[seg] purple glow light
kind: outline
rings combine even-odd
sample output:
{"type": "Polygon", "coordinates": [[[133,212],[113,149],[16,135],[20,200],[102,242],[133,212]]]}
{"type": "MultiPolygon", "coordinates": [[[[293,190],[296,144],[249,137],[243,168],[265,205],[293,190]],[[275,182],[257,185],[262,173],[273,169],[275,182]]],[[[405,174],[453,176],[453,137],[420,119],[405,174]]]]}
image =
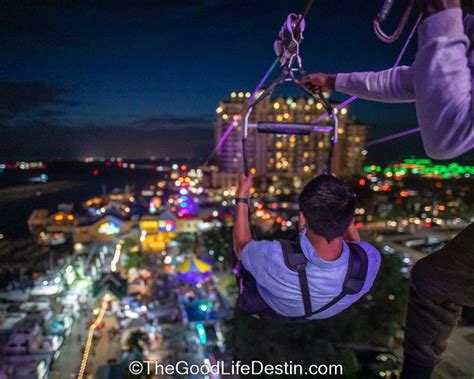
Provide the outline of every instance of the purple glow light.
{"type": "MultiPolygon", "coordinates": [[[[241,114],[238,114],[236,120],[231,123],[225,132],[221,137],[218,143],[209,156],[203,165],[207,166],[213,157],[221,147],[232,131],[234,127],[238,126],[238,123],[242,118],[241,114]]],[[[246,102],[247,105],[251,104],[255,98],[256,94],[261,88],[279,61],[279,57],[277,57],[260,81],[252,93],[250,97],[246,102]]]]}
{"type": "Polygon", "coordinates": [[[419,132],[421,128],[414,128],[407,130],[391,135],[380,138],[379,139],[367,142],[366,145],[367,147],[390,141],[399,138],[415,133],[419,132]]]}

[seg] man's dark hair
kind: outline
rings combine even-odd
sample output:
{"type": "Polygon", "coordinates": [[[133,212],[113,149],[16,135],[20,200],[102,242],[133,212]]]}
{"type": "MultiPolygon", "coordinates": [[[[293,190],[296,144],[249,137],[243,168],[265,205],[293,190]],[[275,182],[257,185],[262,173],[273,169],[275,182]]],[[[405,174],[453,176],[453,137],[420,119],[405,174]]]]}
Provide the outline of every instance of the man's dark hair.
{"type": "Polygon", "coordinates": [[[353,219],[355,212],[356,197],[349,185],[341,180],[331,175],[321,175],[310,181],[304,188],[299,197],[299,206],[307,221],[308,227],[311,231],[317,235],[322,236],[329,242],[338,237],[343,236],[353,219]]]}

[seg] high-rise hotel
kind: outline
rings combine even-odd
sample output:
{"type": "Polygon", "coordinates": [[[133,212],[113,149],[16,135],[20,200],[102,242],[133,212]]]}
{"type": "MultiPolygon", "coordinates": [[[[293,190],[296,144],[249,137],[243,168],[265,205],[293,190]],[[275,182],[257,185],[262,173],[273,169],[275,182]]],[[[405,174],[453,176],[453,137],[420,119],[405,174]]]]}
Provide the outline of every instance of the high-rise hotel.
{"type": "MultiPolygon", "coordinates": [[[[258,176],[275,176],[284,177],[297,176],[302,178],[314,176],[325,171],[331,144],[331,132],[320,132],[302,136],[257,133],[251,128],[247,142],[247,154],[249,162],[249,166],[255,169],[258,176]]],[[[342,108],[337,115],[339,119],[338,140],[334,153],[333,171],[337,176],[348,177],[361,172],[364,160],[364,147],[367,131],[367,126],[352,122],[348,115],[348,108],[342,108]]],[[[306,123],[325,112],[323,105],[312,98],[303,98],[280,97],[266,99],[256,106],[248,122],[253,123],[260,121],[306,123]]],[[[242,166],[242,127],[243,121],[239,121],[238,127],[234,128],[217,153],[217,164],[219,168],[219,184],[226,186],[234,184],[242,166]]],[[[232,92],[229,98],[220,102],[216,110],[217,114],[217,119],[215,127],[215,142],[217,143],[233,121],[236,120],[250,94],[242,92],[232,92]]],[[[317,124],[331,124],[329,118],[317,124]]]]}

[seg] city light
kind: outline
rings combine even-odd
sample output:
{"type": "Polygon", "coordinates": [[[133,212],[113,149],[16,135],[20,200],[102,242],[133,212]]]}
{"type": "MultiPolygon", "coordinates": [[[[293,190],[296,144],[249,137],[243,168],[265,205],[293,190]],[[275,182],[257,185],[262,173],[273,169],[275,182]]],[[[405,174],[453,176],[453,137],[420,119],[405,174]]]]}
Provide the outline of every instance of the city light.
{"type": "Polygon", "coordinates": [[[122,248],[121,244],[117,244],[116,247],[113,259],[111,262],[111,266],[110,267],[112,272],[115,272],[117,269],[117,265],[120,259],[121,252],[121,248],[122,248]]]}
{"type": "Polygon", "coordinates": [[[200,310],[203,312],[205,312],[209,309],[208,308],[207,304],[202,304],[200,306],[200,310]]]}
{"type": "Polygon", "coordinates": [[[84,375],[87,365],[90,353],[91,348],[93,343],[94,333],[95,330],[102,322],[107,309],[110,298],[108,294],[103,297],[100,310],[96,319],[89,328],[89,330],[84,348],[84,351],[77,379],[83,379],[84,375]]]}
{"type": "Polygon", "coordinates": [[[172,220],[159,220],[158,223],[158,230],[164,232],[171,232],[176,230],[176,223],[172,220]]]}
{"type": "Polygon", "coordinates": [[[205,345],[207,341],[207,337],[204,325],[201,323],[197,323],[196,326],[197,334],[201,345],[205,345]]]}
{"type": "Polygon", "coordinates": [[[116,223],[113,221],[109,221],[111,222],[106,222],[98,226],[98,233],[101,234],[109,236],[115,235],[119,233],[120,233],[120,226],[116,223]]]}
{"type": "MultiPolygon", "coordinates": [[[[407,175],[411,175],[420,176],[429,179],[445,180],[463,177],[468,178],[472,175],[474,175],[474,166],[463,166],[456,163],[444,164],[434,164],[430,159],[407,159],[400,163],[397,163],[383,169],[384,176],[389,177],[395,176],[397,178],[401,178],[407,175]]],[[[363,169],[365,173],[375,172],[382,172],[382,167],[377,165],[373,165],[369,166],[365,166],[363,169]]]]}
{"type": "MultiPolygon", "coordinates": [[[[393,378],[403,376],[402,368],[419,362],[403,360],[402,338],[416,343],[416,331],[405,325],[406,307],[412,304],[414,278],[423,281],[423,261],[433,262],[425,278],[454,293],[465,289],[447,282],[457,275],[428,275],[452,267],[460,279],[472,275],[463,249],[474,219],[474,164],[469,153],[450,160],[426,159],[449,155],[427,151],[426,133],[411,139],[420,128],[410,127],[414,115],[374,103],[352,108],[353,95],[370,91],[377,74],[365,72],[385,61],[360,30],[358,7],[326,1],[321,12],[306,4],[208,2],[186,8],[174,1],[161,7],[153,2],[125,2],[117,12],[109,3],[97,8],[80,1],[72,11],[62,2],[33,7],[17,2],[8,3],[4,26],[8,39],[3,48],[9,68],[0,83],[3,151],[0,166],[0,204],[2,211],[0,234],[0,377],[16,378],[152,376],[150,361],[171,370],[186,360],[188,375],[216,379],[215,366],[246,376],[247,360],[259,361],[265,374],[291,358],[304,368],[314,363],[348,363],[337,376],[393,378]],[[38,40],[39,33],[24,33],[30,17],[38,25],[83,38],[77,46],[62,48],[38,40]],[[337,42],[316,61],[323,36],[319,32],[322,24],[337,42]],[[321,275],[301,277],[292,268],[309,268],[318,259],[321,275]],[[247,268],[248,256],[273,252],[278,256],[247,268]],[[346,80],[355,74],[336,74],[340,66],[360,68],[362,81],[346,80]],[[332,301],[335,291],[355,283],[354,296],[332,301]],[[310,318],[304,291],[309,288],[313,311],[332,308],[310,318]],[[92,19],[107,29],[105,37],[89,23],[92,19]],[[339,53],[347,59],[343,65],[331,59],[339,53]],[[279,320],[287,324],[296,323],[294,328],[278,327],[279,320]],[[376,129],[388,120],[392,128],[376,129]],[[317,342],[309,352],[308,341],[317,342]]],[[[474,314],[467,306],[458,320],[462,328],[441,345],[447,347],[441,372],[470,376],[471,362],[467,338],[473,334],[474,314]]],[[[421,20],[411,15],[412,31],[402,34],[409,40],[391,46],[402,51],[396,62],[410,64],[417,47],[408,45],[421,20]]],[[[464,140],[450,147],[451,138],[436,134],[439,148],[463,149],[470,141],[464,140]]],[[[446,98],[454,104],[465,86],[456,83],[445,90],[460,89],[446,98]]],[[[453,15],[440,12],[432,21],[433,25],[453,15]]],[[[417,108],[430,101],[444,99],[435,95],[417,102],[417,108]]],[[[462,31],[462,19],[458,16],[449,26],[462,31]]],[[[465,121],[463,105],[452,121],[465,121]]],[[[446,58],[441,75],[452,71],[446,58]]],[[[378,5],[374,8],[366,28],[377,15],[378,5]]],[[[418,324],[432,320],[421,315],[418,324]]]]}

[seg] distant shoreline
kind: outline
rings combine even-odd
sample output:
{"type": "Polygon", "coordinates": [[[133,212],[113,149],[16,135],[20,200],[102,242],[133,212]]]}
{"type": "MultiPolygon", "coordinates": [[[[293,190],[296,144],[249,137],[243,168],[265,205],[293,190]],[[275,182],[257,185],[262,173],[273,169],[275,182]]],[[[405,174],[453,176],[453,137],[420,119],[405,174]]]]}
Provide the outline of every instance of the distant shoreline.
{"type": "Polygon", "coordinates": [[[15,202],[62,191],[87,185],[87,182],[81,181],[68,181],[64,180],[62,181],[56,181],[45,183],[21,185],[0,189],[0,206],[9,203],[15,202]]]}

